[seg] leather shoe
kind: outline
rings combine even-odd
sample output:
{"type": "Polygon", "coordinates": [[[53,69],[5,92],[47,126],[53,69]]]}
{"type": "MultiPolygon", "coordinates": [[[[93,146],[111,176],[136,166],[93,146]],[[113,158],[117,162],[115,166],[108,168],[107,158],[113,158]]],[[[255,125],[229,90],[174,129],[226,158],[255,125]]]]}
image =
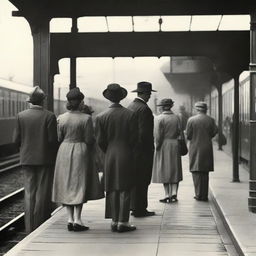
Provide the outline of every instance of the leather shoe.
{"type": "Polygon", "coordinates": [[[117,224],[111,224],[111,231],[113,232],[117,232],[118,231],[117,224]]]}
{"type": "Polygon", "coordinates": [[[89,229],[89,227],[85,226],[75,223],[74,223],[73,227],[73,231],[77,232],[81,231],[85,231],[89,229]]]}
{"type": "Polygon", "coordinates": [[[158,202],[165,203],[169,203],[170,202],[170,198],[168,197],[167,197],[163,199],[158,200],[160,201],[158,202]]]}
{"type": "Polygon", "coordinates": [[[151,211],[149,211],[145,210],[147,211],[136,213],[138,212],[133,212],[133,216],[136,217],[145,217],[154,216],[155,214],[155,212],[151,211]]]}
{"type": "Polygon", "coordinates": [[[120,233],[124,232],[128,232],[136,230],[136,226],[130,225],[118,225],[117,227],[117,231],[120,233]]]}
{"type": "Polygon", "coordinates": [[[70,221],[67,225],[68,232],[69,231],[73,231],[74,230],[73,227],[73,223],[70,223],[70,221]]]}

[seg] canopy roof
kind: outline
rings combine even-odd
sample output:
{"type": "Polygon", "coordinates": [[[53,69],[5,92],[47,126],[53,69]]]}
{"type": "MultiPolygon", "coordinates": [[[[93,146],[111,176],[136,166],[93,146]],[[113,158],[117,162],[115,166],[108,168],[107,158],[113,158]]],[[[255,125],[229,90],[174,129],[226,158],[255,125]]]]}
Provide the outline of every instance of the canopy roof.
{"type": "Polygon", "coordinates": [[[250,0],[238,0],[234,1],[226,0],[193,0],[124,0],[49,0],[8,0],[16,6],[21,13],[21,15],[26,17],[45,16],[50,18],[57,17],[70,17],[93,16],[123,16],[158,15],[199,15],[230,14],[249,14],[256,9],[256,1],[250,0]]]}

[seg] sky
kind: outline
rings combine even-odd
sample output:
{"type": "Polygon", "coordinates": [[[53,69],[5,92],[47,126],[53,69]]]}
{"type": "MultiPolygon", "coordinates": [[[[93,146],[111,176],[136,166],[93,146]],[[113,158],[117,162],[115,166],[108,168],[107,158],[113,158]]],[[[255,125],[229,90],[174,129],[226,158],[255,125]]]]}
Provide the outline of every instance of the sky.
{"type": "MultiPolygon", "coordinates": [[[[160,99],[164,97],[171,97],[177,102],[182,103],[183,99],[174,93],[171,86],[165,78],[160,69],[164,66],[166,67],[170,61],[170,57],[163,57],[159,59],[154,57],[146,58],[81,58],[77,59],[77,83],[86,96],[99,98],[102,97],[102,91],[106,88],[107,84],[114,82],[119,83],[129,91],[128,97],[130,100],[135,95],[129,92],[135,88],[138,81],[150,81],[158,92],[152,97],[152,103],[155,98],[160,99]]],[[[33,84],[33,41],[29,25],[25,19],[21,17],[12,17],[11,12],[17,9],[7,0],[1,0],[0,3],[0,78],[9,79],[32,86],[33,84]]],[[[229,25],[241,29],[248,29],[249,25],[248,16],[236,18],[236,22],[229,17],[214,16],[210,19],[206,17],[174,17],[162,16],[163,21],[162,28],[163,31],[192,30],[216,29],[217,25],[221,29],[225,30],[229,25]],[[171,19],[175,18],[175,22],[171,19]]],[[[59,61],[60,74],[55,76],[54,83],[55,93],[58,88],[61,88],[61,98],[65,98],[69,83],[69,59],[63,59],[59,61]]],[[[83,17],[78,20],[80,32],[92,31],[102,31],[106,30],[106,19],[102,17],[83,17]],[[86,24],[90,24],[89,28],[86,24]]],[[[159,16],[152,17],[134,17],[135,27],[136,31],[151,29],[156,31],[160,30],[158,22],[159,16]]],[[[120,17],[113,18],[108,17],[108,29],[112,31],[131,31],[131,17],[125,17],[120,20],[120,17]]],[[[51,22],[51,31],[66,32],[70,31],[71,21],[69,18],[64,20],[55,20],[51,22]]]]}

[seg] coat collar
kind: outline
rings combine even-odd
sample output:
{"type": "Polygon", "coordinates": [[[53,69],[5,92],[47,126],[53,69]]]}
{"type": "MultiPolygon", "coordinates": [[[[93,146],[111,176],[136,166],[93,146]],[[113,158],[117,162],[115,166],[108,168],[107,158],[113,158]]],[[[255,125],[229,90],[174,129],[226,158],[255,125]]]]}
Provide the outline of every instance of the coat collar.
{"type": "Polygon", "coordinates": [[[113,103],[112,106],[111,104],[109,108],[121,108],[123,106],[121,104],[117,103],[113,103]]]}
{"type": "Polygon", "coordinates": [[[35,109],[42,110],[43,108],[43,106],[30,104],[30,109],[35,109]]]}
{"type": "Polygon", "coordinates": [[[163,111],[162,114],[173,114],[173,111],[169,110],[170,111],[163,111]]]}
{"type": "Polygon", "coordinates": [[[134,100],[134,102],[139,102],[144,104],[147,105],[147,104],[143,99],[136,97],[134,100]]]}

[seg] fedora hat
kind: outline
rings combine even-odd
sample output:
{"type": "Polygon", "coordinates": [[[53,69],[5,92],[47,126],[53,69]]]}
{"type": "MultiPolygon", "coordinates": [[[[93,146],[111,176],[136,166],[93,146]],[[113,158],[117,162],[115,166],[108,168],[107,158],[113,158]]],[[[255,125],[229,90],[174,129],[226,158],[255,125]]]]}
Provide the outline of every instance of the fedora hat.
{"type": "Polygon", "coordinates": [[[40,103],[44,100],[46,96],[44,92],[39,86],[35,86],[31,92],[26,100],[28,102],[29,102],[33,104],[34,103],[40,103]]]}
{"type": "Polygon", "coordinates": [[[206,103],[204,102],[200,101],[195,103],[195,108],[199,110],[207,110],[208,108],[206,103]]]}
{"type": "Polygon", "coordinates": [[[103,92],[103,96],[107,99],[114,102],[117,101],[119,101],[123,99],[127,96],[127,90],[119,85],[120,84],[113,83],[111,84],[109,84],[105,90],[103,92]]]}
{"type": "Polygon", "coordinates": [[[159,104],[156,105],[158,106],[171,106],[169,107],[173,106],[174,102],[171,98],[165,98],[161,100],[159,104]]]}
{"type": "Polygon", "coordinates": [[[142,81],[142,82],[137,83],[137,89],[132,91],[133,92],[152,92],[150,91],[156,92],[156,91],[152,89],[152,84],[149,82],[142,81]]]}
{"type": "Polygon", "coordinates": [[[66,95],[67,100],[69,101],[74,100],[81,100],[81,102],[84,98],[84,94],[82,93],[78,87],[74,87],[76,88],[72,88],[66,95]]]}

